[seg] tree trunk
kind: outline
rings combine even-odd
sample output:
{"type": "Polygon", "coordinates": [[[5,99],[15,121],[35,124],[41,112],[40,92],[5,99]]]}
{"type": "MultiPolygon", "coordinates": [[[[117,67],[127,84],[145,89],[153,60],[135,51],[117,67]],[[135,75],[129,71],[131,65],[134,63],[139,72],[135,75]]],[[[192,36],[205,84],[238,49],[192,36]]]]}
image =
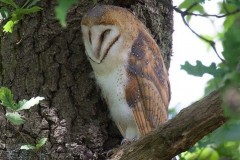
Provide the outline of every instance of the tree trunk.
{"type": "MultiPolygon", "coordinates": [[[[5,112],[4,108],[0,105],[0,159],[22,160],[35,159],[87,159],[105,159],[105,152],[119,145],[122,138],[116,127],[109,117],[108,111],[106,105],[101,99],[100,92],[90,75],[92,70],[84,52],[84,48],[81,37],[81,31],[80,26],[81,18],[86,11],[94,6],[92,0],[82,0],[71,8],[67,18],[68,24],[67,28],[62,28],[56,19],[54,13],[55,1],[49,0],[44,0],[39,4],[43,9],[41,12],[27,16],[16,26],[12,34],[4,34],[1,36],[0,65],[0,80],[1,86],[5,86],[10,88],[14,94],[15,100],[29,99],[34,96],[42,96],[47,99],[40,104],[23,113],[27,120],[25,124],[19,127],[13,126],[8,123],[4,117],[5,112]],[[41,151],[35,152],[20,150],[20,146],[27,143],[34,144],[38,140],[44,137],[48,138],[48,141],[41,151]]],[[[146,24],[161,49],[167,68],[169,67],[172,43],[172,37],[173,26],[172,16],[171,1],[142,0],[128,2],[127,5],[117,1],[114,3],[128,8],[146,24]]],[[[104,1],[105,4],[115,4],[112,2],[108,2],[104,1]]]]}

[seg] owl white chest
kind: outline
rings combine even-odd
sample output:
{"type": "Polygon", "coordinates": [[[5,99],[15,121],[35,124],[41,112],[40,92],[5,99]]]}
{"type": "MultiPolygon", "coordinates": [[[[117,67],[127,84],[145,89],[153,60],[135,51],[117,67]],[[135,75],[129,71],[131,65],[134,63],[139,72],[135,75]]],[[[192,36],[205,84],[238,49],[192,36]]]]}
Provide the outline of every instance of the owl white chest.
{"type": "Polygon", "coordinates": [[[118,67],[111,72],[112,73],[104,76],[96,76],[97,81],[102,91],[102,93],[104,97],[107,101],[109,110],[112,118],[118,127],[120,131],[124,138],[129,139],[135,139],[140,137],[140,134],[136,125],[132,111],[132,110],[128,105],[125,96],[125,88],[128,80],[127,78],[126,71],[123,65],[119,67],[118,67]]]}
{"type": "Polygon", "coordinates": [[[100,87],[101,87],[102,93],[104,97],[107,101],[110,112],[111,115],[115,122],[128,123],[133,120],[133,114],[126,101],[125,94],[125,87],[127,83],[127,78],[126,71],[124,67],[125,66],[119,66],[119,67],[113,70],[110,74],[103,76],[96,76],[97,81],[100,87]]]}

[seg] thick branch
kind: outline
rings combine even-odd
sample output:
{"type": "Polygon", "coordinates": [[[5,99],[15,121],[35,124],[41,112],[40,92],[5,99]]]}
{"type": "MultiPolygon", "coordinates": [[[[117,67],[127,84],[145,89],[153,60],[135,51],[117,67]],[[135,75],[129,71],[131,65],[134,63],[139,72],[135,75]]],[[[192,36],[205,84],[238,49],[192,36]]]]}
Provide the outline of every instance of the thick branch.
{"type": "Polygon", "coordinates": [[[206,135],[221,126],[226,120],[223,114],[221,107],[222,101],[220,96],[218,92],[214,92],[197,102],[184,109],[174,118],[170,120],[166,123],[162,125],[155,131],[128,146],[123,146],[115,151],[113,155],[110,159],[133,160],[140,159],[142,160],[149,159],[154,159],[169,160],[178,154],[192,147],[195,143],[201,139],[206,135]]]}

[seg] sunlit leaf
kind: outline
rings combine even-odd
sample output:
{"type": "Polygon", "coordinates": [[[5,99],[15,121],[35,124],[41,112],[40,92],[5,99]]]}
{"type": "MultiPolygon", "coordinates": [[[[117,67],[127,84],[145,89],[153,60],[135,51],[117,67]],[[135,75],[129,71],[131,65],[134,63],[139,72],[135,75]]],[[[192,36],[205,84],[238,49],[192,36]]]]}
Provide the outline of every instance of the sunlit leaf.
{"type": "Polygon", "coordinates": [[[68,10],[72,5],[78,1],[79,0],[58,0],[58,5],[55,9],[56,16],[58,20],[59,20],[61,25],[65,27],[67,25],[66,21],[66,17],[68,10]]]}
{"type": "Polygon", "coordinates": [[[34,150],[35,148],[35,146],[29,144],[27,145],[22,145],[20,149],[25,150],[34,150]]]}
{"type": "Polygon", "coordinates": [[[224,30],[226,31],[232,26],[236,19],[236,16],[230,16],[226,17],[226,18],[224,22],[224,30]]]}
{"type": "Polygon", "coordinates": [[[181,156],[180,160],[219,160],[220,158],[218,153],[214,148],[210,147],[206,147],[202,148],[197,148],[192,152],[187,151],[182,153],[181,156]]]}
{"type": "Polygon", "coordinates": [[[20,125],[24,123],[25,121],[22,117],[18,112],[7,112],[6,115],[7,119],[13,124],[16,125],[20,125]]]}
{"type": "Polygon", "coordinates": [[[240,159],[240,149],[239,151],[240,145],[240,141],[228,141],[226,142],[221,144],[216,148],[219,153],[222,157],[228,157],[229,159],[238,160],[240,159]]]}
{"type": "Polygon", "coordinates": [[[14,26],[17,22],[10,20],[3,26],[3,31],[8,33],[12,33],[13,29],[14,26]]]}
{"type": "Polygon", "coordinates": [[[33,106],[39,104],[40,101],[44,99],[44,97],[35,97],[31,98],[31,99],[27,101],[28,100],[23,100],[18,103],[18,107],[20,107],[16,110],[18,111],[22,110],[29,109],[33,106]]]}

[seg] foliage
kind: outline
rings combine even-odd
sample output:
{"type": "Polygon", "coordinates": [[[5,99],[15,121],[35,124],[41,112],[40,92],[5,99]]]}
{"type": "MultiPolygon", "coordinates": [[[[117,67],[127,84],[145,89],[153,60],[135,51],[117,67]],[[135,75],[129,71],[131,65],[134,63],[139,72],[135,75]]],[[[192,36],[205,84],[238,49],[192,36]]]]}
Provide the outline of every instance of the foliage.
{"type": "Polygon", "coordinates": [[[206,136],[191,149],[179,155],[181,160],[197,160],[208,159],[212,160],[225,159],[240,160],[240,121],[239,110],[240,104],[239,102],[240,96],[238,88],[240,88],[240,29],[239,31],[240,25],[240,1],[236,0],[225,0],[218,4],[221,8],[219,13],[214,15],[210,15],[204,11],[204,6],[203,8],[204,1],[192,0],[185,0],[180,6],[181,9],[187,9],[184,11],[178,11],[183,17],[188,16],[185,18],[189,21],[194,15],[207,17],[209,16],[219,18],[225,17],[224,27],[223,32],[218,34],[223,46],[222,59],[216,50],[214,42],[209,37],[211,36],[206,36],[207,38],[202,37],[192,30],[193,33],[211,45],[217,55],[221,60],[220,64],[213,63],[209,66],[204,65],[201,61],[197,61],[195,66],[186,61],[181,67],[181,69],[185,70],[188,74],[201,77],[206,73],[212,75],[213,78],[209,81],[205,90],[206,94],[214,90],[219,89],[221,90],[224,99],[226,103],[223,107],[226,115],[231,119],[216,131],[206,136]],[[225,99],[231,99],[231,102],[227,100],[225,99]],[[229,94],[230,91],[234,94],[229,94]]]}
{"type": "Polygon", "coordinates": [[[207,73],[214,76],[214,77],[219,76],[223,75],[222,74],[222,71],[218,69],[216,63],[213,62],[210,66],[207,66],[203,65],[201,61],[196,61],[196,66],[191,65],[190,63],[186,61],[184,65],[181,66],[181,69],[185,70],[189,73],[188,74],[201,77],[203,76],[203,74],[207,73]]]}
{"type": "Polygon", "coordinates": [[[211,160],[217,160],[221,158],[222,159],[240,160],[240,137],[239,132],[240,134],[240,128],[239,126],[240,122],[235,120],[233,120],[228,122],[218,129],[212,133],[206,136],[201,140],[192,148],[188,151],[185,152],[180,155],[180,159],[183,160],[205,160],[201,158],[203,153],[205,154],[203,155],[208,155],[210,156],[205,159],[211,159],[210,157],[215,157],[211,160]]]}
{"type": "Polygon", "coordinates": [[[58,6],[56,6],[55,10],[56,16],[62,26],[66,27],[67,23],[66,25],[66,17],[68,9],[75,3],[79,1],[77,0],[58,0],[58,6]]]}
{"type": "Polygon", "coordinates": [[[38,97],[34,98],[34,97],[29,100],[25,100],[25,99],[16,103],[13,98],[13,95],[9,89],[5,87],[1,87],[0,90],[0,100],[2,105],[7,108],[6,116],[7,118],[12,124],[17,125],[23,124],[25,122],[24,117],[21,116],[19,112],[19,111],[29,109],[33,106],[38,104],[39,102],[40,101],[44,99],[43,97],[38,97]]]}
{"type": "Polygon", "coordinates": [[[20,7],[14,0],[0,0],[1,3],[3,3],[3,7],[0,8],[0,13],[1,17],[5,20],[7,20],[5,24],[4,22],[3,29],[3,31],[12,33],[14,25],[16,25],[21,19],[22,21],[23,16],[26,15],[32,14],[41,10],[42,10],[42,8],[37,6],[33,6],[40,0],[26,0],[24,4],[20,7]]]}
{"type": "MultiPolygon", "coordinates": [[[[58,0],[58,4],[55,9],[56,18],[57,18],[62,26],[65,27],[67,26],[66,20],[66,16],[68,11],[70,7],[79,1],[80,0],[58,0]]],[[[97,2],[97,0],[92,0],[93,4],[96,4],[97,2]]]]}
{"type": "MultiPolygon", "coordinates": [[[[11,124],[16,125],[21,125],[25,123],[26,121],[22,115],[21,115],[20,111],[29,109],[35,105],[39,104],[39,102],[45,98],[41,97],[34,97],[29,100],[25,100],[25,99],[16,103],[14,100],[12,92],[7,88],[5,87],[1,87],[0,90],[0,97],[1,105],[3,105],[6,109],[6,113],[5,115],[7,119],[11,124]]],[[[46,143],[47,139],[48,138],[43,138],[39,140],[35,146],[29,144],[21,146],[21,149],[25,149],[27,150],[32,149],[37,150],[39,149],[46,143]]]]}
{"type": "Polygon", "coordinates": [[[26,145],[22,145],[20,149],[29,150],[38,150],[47,142],[47,138],[42,138],[35,144],[37,145],[32,145],[28,144],[26,145]]]}
{"type": "MultiPolygon", "coordinates": [[[[0,19],[4,20],[6,21],[3,26],[3,31],[5,32],[12,33],[14,27],[19,21],[23,19],[24,15],[29,15],[38,12],[42,10],[43,9],[35,4],[41,0],[26,0],[24,4],[20,7],[14,0],[0,0],[1,4],[2,2],[2,6],[0,9],[0,19]]],[[[57,0],[58,4],[55,8],[55,11],[56,17],[59,21],[62,26],[65,27],[67,26],[66,19],[67,13],[70,7],[79,1],[80,0],[57,0]]],[[[93,4],[97,4],[97,0],[92,0],[93,4]]]]}
{"type": "MultiPolygon", "coordinates": [[[[210,80],[208,84],[207,91],[212,90],[224,87],[233,86],[239,86],[240,84],[240,44],[240,39],[238,35],[240,35],[240,29],[239,31],[240,23],[239,24],[240,16],[236,15],[229,18],[227,17],[225,21],[225,27],[227,27],[224,32],[223,35],[222,42],[224,50],[222,53],[223,59],[222,58],[222,63],[218,64],[218,66],[217,67],[215,63],[213,63],[209,66],[207,66],[203,65],[200,61],[197,61],[197,65],[196,66],[192,65],[188,62],[184,62],[186,63],[180,67],[183,69],[189,74],[196,76],[203,76],[203,74],[207,73],[213,76],[213,79],[210,80]],[[229,27],[229,24],[227,26],[227,22],[228,23],[232,24],[229,27]],[[234,17],[236,18],[231,18],[234,17]]],[[[235,3],[235,5],[237,4],[239,3],[235,3]]]]}

